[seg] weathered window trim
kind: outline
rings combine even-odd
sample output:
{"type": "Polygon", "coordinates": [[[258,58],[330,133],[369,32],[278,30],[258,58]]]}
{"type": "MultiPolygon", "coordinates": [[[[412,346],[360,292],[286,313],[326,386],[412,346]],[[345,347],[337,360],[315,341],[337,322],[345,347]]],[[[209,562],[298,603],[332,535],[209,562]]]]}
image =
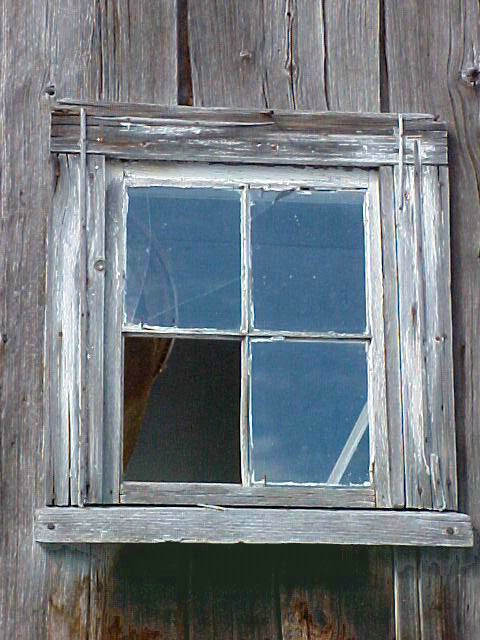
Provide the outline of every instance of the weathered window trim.
{"type": "MultiPolygon", "coordinates": [[[[283,507],[345,507],[346,519],[338,528],[339,542],[350,539],[344,530],[358,531],[356,523],[370,528],[370,516],[383,518],[381,508],[397,508],[388,518],[398,516],[396,543],[394,532],[368,536],[366,544],[472,544],[467,516],[448,513],[457,509],[451,333],[447,147],[445,125],[424,114],[281,113],[158,107],[154,105],[59,104],[52,114],[52,152],[56,153],[59,177],[49,231],[48,290],[46,348],[48,443],[47,505],[120,504],[124,507],[105,507],[100,511],[129,514],[127,519],[163,513],[166,507],[140,508],[125,505],[164,503],[189,506],[174,513],[197,514],[205,504],[207,521],[214,505],[229,512],[239,541],[243,539],[241,510],[254,505],[255,519],[269,518],[270,509],[262,509],[263,488],[234,485],[186,485],[192,493],[173,483],[121,483],[121,402],[110,403],[103,398],[122,397],[118,373],[122,368],[122,343],[112,328],[122,326],[122,309],[104,303],[122,288],[124,259],[117,236],[123,233],[125,180],[145,184],[173,181],[180,165],[196,183],[215,181],[218,163],[227,164],[233,180],[244,181],[242,165],[254,164],[259,185],[264,186],[272,166],[288,165],[292,183],[311,186],[312,174],[325,176],[324,188],[367,189],[370,213],[372,238],[381,238],[382,251],[366,251],[370,277],[367,289],[373,318],[384,334],[369,365],[369,385],[378,401],[368,408],[383,437],[375,438],[374,487],[313,487],[295,487],[289,498],[277,496],[278,487],[268,487],[269,506],[283,507]],[[419,523],[441,523],[429,543],[417,530],[419,523]],[[446,522],[461,522],[459,538],[440,529],[446,522]],[[439,510],[435,517],[420,511],[409,518],[402,508],[439,510]],[[405,542],[400,528],[412,525],[412,542],[405,542]],[[371,281],[379,288],[373,295],[371,281]]],[[[315,508],[304,523],[330,523],[330,516],[315,508]]],[[[156,328],[127,327],[135,335],[155,333],[156,328]]],[[[98,509],[87,507],[78,512],[91,514],[95,530],[98,509]]],[[[313,541],[327,542],[328,535],[312,532],[313,541]]],[[[60,510],[50,507],[39,512],[39,523],[46,513],[55,514],[60,510]]],[[[248,542],[261,541],[259,536],[244,531],[248,542]]],[[[77,513],[78,509],[62,509],[62,514],[77,513]]],[[[167,530],[158,539],[169,539],[167,530]]],[[[153,542],[157,534],[147,534],[153,542]]]]}

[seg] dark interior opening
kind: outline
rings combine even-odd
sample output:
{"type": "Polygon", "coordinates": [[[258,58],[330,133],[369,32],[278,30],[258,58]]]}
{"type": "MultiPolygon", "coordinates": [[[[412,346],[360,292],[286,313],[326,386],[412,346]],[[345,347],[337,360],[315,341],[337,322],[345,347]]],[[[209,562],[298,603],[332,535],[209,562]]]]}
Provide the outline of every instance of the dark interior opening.
{"type": "Polygon", "coordinates": [[[125,341],[124,428],[125,437],[124,480],[167,482],[206,482],[241,483],[239,430],[240,412],[240,341],[230,340],[177,338],[173,341],[165,339],[127,337],[125,341]]]}

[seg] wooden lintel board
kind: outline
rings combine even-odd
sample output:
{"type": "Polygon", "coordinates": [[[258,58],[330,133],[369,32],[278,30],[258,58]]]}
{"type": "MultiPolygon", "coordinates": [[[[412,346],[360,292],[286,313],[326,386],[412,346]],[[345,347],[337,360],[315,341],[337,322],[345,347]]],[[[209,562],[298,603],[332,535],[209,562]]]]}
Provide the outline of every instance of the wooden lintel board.
{"type": "Polygon", "coordinates": [[[399,114],[365,114],[322,112],[314,113],[306,112],[258,111],[172,107],[138,104],[127,105],[115,104],[57,104],[52,111],[51,152],[79,153],[80,108],[85,109],[87,120],[87,152],[121,159],[140,160],[239,162],[247,163],[325,166],[357,166],[372,167],[398,164],[400,148],[404,164],[413,164],[415,146],[418,142],[422,164],[447,165],[447,133],[445,125],[428,114],[402,114],[403,130],[399,132],[399,114]]]}
{"type": "Polygon", "coordinates": [[[35,540],[44,543],[149,543],[172,542],[203,543],[248,543],[271,544],[284,543],[427,546],[468,547],[473,545],[473,532],[470,517],[464,514],[449,512],[442,513],[411,511],[404,512],[364,510],[268,509],[200,507],[47,507],[36,511],[35,528],[35,540]]]}

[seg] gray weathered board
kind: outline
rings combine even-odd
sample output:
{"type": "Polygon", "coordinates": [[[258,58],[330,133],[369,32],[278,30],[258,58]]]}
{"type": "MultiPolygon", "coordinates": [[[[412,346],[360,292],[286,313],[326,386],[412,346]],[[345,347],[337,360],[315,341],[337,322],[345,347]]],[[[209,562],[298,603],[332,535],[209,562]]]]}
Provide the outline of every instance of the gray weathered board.
{"type": "MultiPolygon", "coordinates": [[[[399,132],[399,115],[389,114],[321,113],[268,111],[257,111],[176,107],[164,107],[152,105],[84,104],[88,120],[87,137],[87,153],[94,153],[122,159],[238,162],[336,166],[375,166],[398,163],[400,147],[406,164],[413,164],[415,143],[419,145],[422,164],[447,164],[447,133],[444,123],[437,122],[433,116],[421,114],[407,114],[403,116],[403,136],[399,132]]],[[[52,114],[52,128],[51,151],[56,152],[79,152],[79,124],[81,103],[68,105],[59,103],[52,114]]]]}
{"type": "Polygon", "coordinates": [[[37,511],[35,533],[36,541],[54,543],[104,543],[108,542],[141,543],[178,542],[189,543],[254,543],[261,544],[290,543],[440,546],[473,546],[473,534],[470,518],[464,514],[452,513],[376,511],[371,510],[218,508],[206,507],[48,507],[37,511]]]}

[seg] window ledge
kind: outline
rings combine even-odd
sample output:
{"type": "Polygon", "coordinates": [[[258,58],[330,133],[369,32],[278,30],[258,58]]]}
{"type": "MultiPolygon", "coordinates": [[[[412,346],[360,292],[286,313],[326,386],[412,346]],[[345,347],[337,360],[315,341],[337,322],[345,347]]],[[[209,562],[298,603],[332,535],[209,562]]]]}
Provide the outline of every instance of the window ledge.
{"type": "Polygon", "coordinates": [[[148,543],[171,542],[202,543],[252,543],[269,544],[288,543],[326,544],[473,547],[473,531],[470,517],[464,514],[452,512],[310,509],[223,508],[213,506],[197,507],[156,507],[111,506],[105,507],[47,507],[36,511],[35,540],[44,543],[148,543]]]}

